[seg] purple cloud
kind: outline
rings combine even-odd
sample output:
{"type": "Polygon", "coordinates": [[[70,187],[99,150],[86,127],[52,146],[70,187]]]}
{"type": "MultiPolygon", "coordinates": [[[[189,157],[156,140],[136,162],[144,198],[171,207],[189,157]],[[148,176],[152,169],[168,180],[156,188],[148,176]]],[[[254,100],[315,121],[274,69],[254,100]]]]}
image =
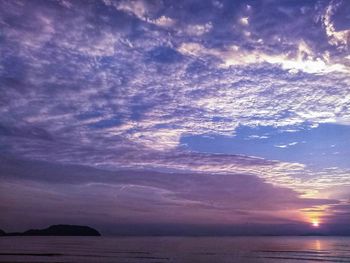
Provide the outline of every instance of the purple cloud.
{"type": "Polygon", "coordinates": [[[302,224],[302,219],[298,210],[322,205],[337,204],[338,200],[302,198],[295,192],[289,189],[271,185],[254,176],[245,174],[227,174],[169,173],[150,171],[127,170],[116,172],[95,169],[83,166],[59,165],[45,162],[17,160],[10,158],[1,158],[1,210],[6,212],[2,218],[0,223],[8,228],[25,227],[31,224],[46,224],[52,220],[64,220],[74,222],[84,219],[95,225],[111,224],[136,223],[168,223],[191,224],[211,222],[217,224],[233,224],[242,222],[255,223],[297,223],[302,224]],[[19,220],[13,218],[26,218],[26,222],[19,220]],[[290,214],[294,214],[294,220],[289,219],[290,214]]]}

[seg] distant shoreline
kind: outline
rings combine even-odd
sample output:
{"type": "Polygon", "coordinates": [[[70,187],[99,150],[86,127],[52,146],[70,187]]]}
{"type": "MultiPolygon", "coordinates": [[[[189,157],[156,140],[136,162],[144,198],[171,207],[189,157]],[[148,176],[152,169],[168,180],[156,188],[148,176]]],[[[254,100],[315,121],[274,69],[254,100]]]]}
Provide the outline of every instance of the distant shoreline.
{"type": "Polygon", "coordinates": [[[54,225],[47,227],[49,228],[41,229],[31,229],[24,232],[17,232],[7,233],[5,232],[6,231],[0,230],[0,236],[7,236],[5,237],[12,236],[101,236],[101,234],[96,230],[92,228],[87,226],[73,225],[65,225],[61,224],[63,225],[54,225]]]}
{"type": "Polygon", "coordinates": [[[326,237],[324,238],[331,237],[350,237],[350,235],[135,235],[80,235],[23,235],[19,233],[9,233],[4,235],[0,235],[0,238],[5,237],[94,237],[117,238],[152,238],[150,237],[159,238],[173,237],[176,238],[186,238],[184,237],[193,238],[248,238],[252,237],[259,238],[290,237],[326,237]]]}

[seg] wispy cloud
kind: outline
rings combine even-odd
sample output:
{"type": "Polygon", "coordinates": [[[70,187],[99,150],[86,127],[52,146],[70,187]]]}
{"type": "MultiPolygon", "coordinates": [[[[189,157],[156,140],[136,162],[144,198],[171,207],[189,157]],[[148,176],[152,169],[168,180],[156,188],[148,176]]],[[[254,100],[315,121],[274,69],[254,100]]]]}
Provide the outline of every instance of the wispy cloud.
{"type": "Polygon", "coordinates": [[[297,145],[299,142],[290,142],[292,143],[282,144],[275,145],[275,147],[282,148],[287,148],[291,146],[297,145]]]}
{"type": "Polygon", "coordinates": [[[7,212],[0,219],[2,226],[11,226],[14,217],[19,218],[26,218],[27,221],[15,220],[18,225],[29,226],[38,220],[49,223],[53,220],[59,220],[64,210],[65,220],[73,222],[81,220],[82,215],[89,224],[144,223],[206,223],[209,219],[212,223],[223,224],[232,224],[244,221],[252,223],[290,223],[290,214],[294,214],[294,222],[303,222],[303,217],[299,210],[321,205],[338,204],[338,200],[322,199],[300,198],[297,193],[289,189],[271,185],[254,176],[246,174],[223,174],[169,173],[149,171],[126,170],[114,172],[78,166],[62,165],[43,162],[19,160],[1,157],[1,195],[3,201],[0,206],[2,210],[7,212]],[[251,192],[259,192],[259,195],[252,195],[251,192]],[[6,181],[6,175],[12,178],[6,181]],[[13,186],[18,190],[14,193],[13,186]],[[21,195],[16,194],[20,191],[21,195]]]}

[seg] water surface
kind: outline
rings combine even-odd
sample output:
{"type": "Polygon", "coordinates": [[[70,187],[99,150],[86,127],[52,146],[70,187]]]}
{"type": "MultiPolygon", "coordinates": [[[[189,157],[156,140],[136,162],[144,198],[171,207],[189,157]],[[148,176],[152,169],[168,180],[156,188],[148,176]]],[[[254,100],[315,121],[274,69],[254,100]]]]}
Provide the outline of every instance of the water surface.
{"type": "Polygon", "coordinates": [[[24,262],[28,263],[55,262],[144,262],[160,263],[165,262],[201,262],[205,263],[213,262],[217,263],[224,262],[310,262],[350,262],[350,238],[346,237],[0,237],[0,262],[24,262]]]}

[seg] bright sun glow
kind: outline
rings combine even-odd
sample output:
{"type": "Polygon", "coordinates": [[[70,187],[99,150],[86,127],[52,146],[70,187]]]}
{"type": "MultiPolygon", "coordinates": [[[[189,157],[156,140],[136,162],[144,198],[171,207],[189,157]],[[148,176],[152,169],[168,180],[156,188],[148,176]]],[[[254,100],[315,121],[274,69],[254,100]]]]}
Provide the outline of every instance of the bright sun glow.
{"type": "Polygon", "coordinates": [[[315,227],[319,227],[319,221],[317,220],[313,220],[312,222],[312,226],[315,227]]]}

